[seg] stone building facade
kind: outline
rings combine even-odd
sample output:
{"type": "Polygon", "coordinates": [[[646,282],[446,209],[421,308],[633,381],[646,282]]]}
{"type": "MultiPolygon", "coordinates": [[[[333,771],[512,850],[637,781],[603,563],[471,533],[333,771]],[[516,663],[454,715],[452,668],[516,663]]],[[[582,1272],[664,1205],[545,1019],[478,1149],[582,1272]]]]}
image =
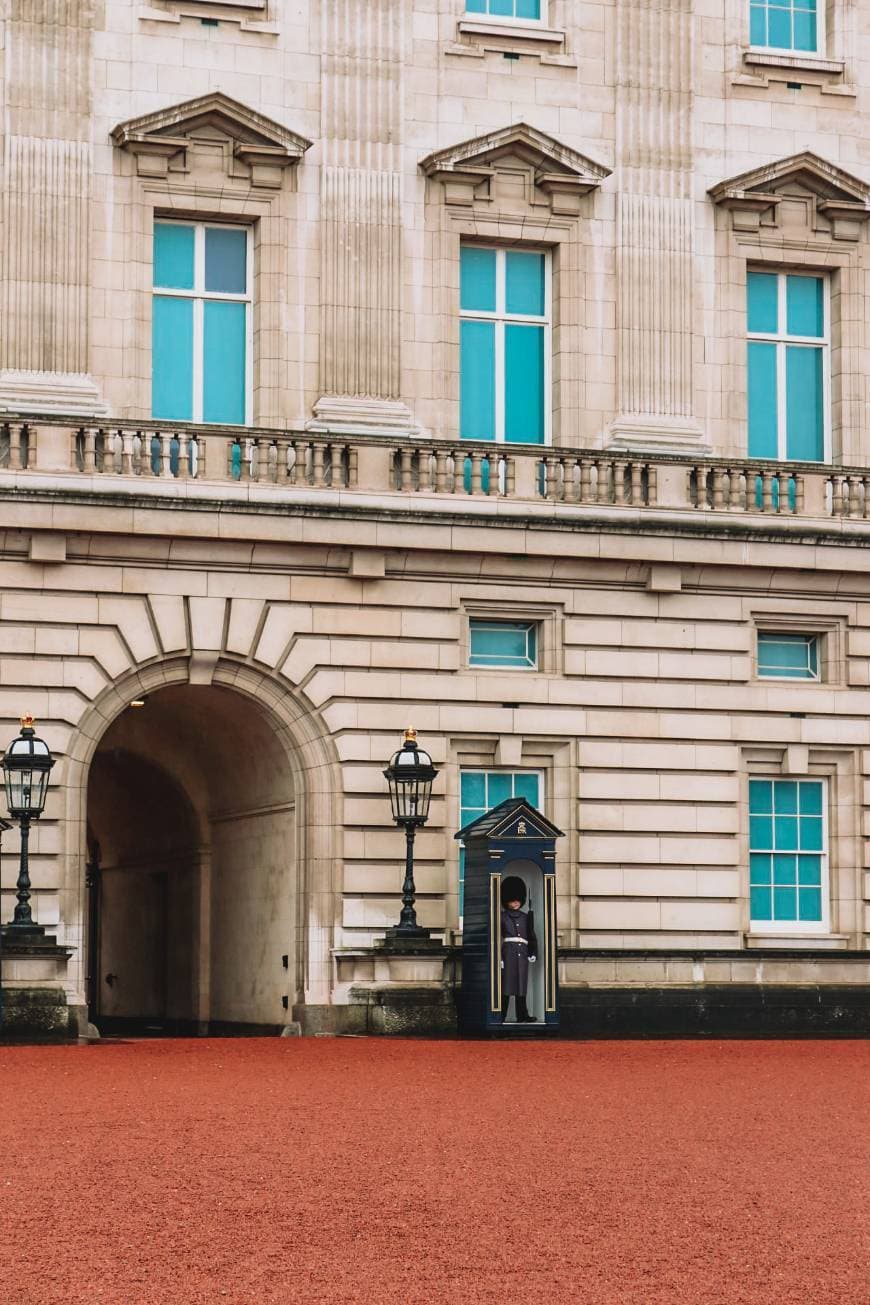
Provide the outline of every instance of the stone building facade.
{"type": "MultiPolygon", "coordinates": [[[[79,1027],[125,1017],[196,1027],[301,1023],[306,1030],[448,1025],[461,927],[461,863],[452,837],[468,814],[523,791],[560,827],[559,912],[564,1007],[578,1028],[747,1027],[801,1020],[851,1028],[866,1018],[870,879],[864,841],[870,808],[869,394],[870,23],[854,0],[774,4],[710,0],[2,0],[2,263],[0,267],[0,713],[9,737],[28,710],[59,761],[33,843],[34,914],[59,942],[56,957],[5,956],[7,1013],[37,992],[65,1002],[79,1027]],[[430,821],[418,839],[418,915],[445,943],[428,955],[388,955],[376,945],[398,914],[402,839],[390,822],[382,768],[411,723],[439,766],[430,821]]],[[[9,919],[17,864],[17,833],[4,835],[2,917],[9,919]]]]}

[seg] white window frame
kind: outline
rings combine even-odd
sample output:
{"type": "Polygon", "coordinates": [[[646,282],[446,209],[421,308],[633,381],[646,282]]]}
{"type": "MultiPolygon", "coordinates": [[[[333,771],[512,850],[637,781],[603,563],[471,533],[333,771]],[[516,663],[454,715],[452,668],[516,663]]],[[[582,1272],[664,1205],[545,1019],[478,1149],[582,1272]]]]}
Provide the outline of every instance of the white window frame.
{"type": "Polygon", "coordinates": [[[749,28],[749,37],[748,48],[752,51],[762,52],[786,58],[805,59],[824,58],[827,47],[826,21],[827,13],[827,0],[817,0],[816,20],[817,24],[817,45],[815,50],[799,50],[794,47],[786,47],[762,45],[756,45],[751,42],[751,0],[746,0],[746,11],[749,28]]]}
{"type": "Polygon", "coordinates": [[[495,617],[473,615],[469,618],[468,649],[468,667],[474,671],[495,671],[499,673],[522,673],[537,672],[540,668],[541,644],[541,622],[535,618],[495,617]],[[532,664],[525,666],[518,666],[505,663],[479,663],[472,661],[472,634],[474,624],[492,627],[511,625],[527,627],[526,645],[528,649],[528,631],[534,629],[535,633],[535,657],[532,664]]]}
{"type": "Polygon", "coordinates": [[[537,246],[501,246],[474,241],[463,241],[460,247],[493,250],[496,255],[496,306],[494,311],[460,309],[460,320],[491,321],[495,322],[495,377],[495,444],[505,444],[505,326],[515,324],[544,326],[544,358],[543,381],[544,416],[544,444],[516,444],[520,448],[548,447],[552,441],[552,252],[537,246]],[[542,254],[544,258],[544,288],[545,300],[543,316],[508,314],[506,310],[506,256],[508,252],[542,254]]]}
{"type": "Polygon", "coordinates": [[[535,29],[548,26],[548,18],[549,0],[540,0],[540,15],[538,19],[523,18],[509,15],[495,15],[485,12],[470,11],[464,1],[464,19],[490,23],[496,23],[512,27],[525,27],[535,29]]]}
{"type": "Polygon", "coordinates": [[[785,330],[769,333],[749,331],[748,292],[746,298],[746,325],[748,342],[772,343],[776,345],[777,416],[778,438],[776,460],[787,463],[800,460],[788,458],[787,450],[786,347],[795,345],[822,348],[823,458],[817,465],[830,464],[832,457],[831,383],[831,280],[828,274],[815,270],[782,269],[752,265],[746,272],[777,276],[777,316],[779,324],[787,324],[786,307],[787,277],[806,277],[822,281],[824,329],[822,336],[808,336],[788,335],[785,330]]]}
{"type": "Polygon", "coordinates": [[[766,682],[782,682],[812,685],[821,681],[824,662],[824,635],[816,631],[780,630],[759,628],[756,633],[756,658],[757,678],[766,682]],[[797,638],[814,641],[816,646],[816,670],[815,674],[799,675],[768,674],[761,667],[761,649],[765,637],[779,641],[797,638]]]}
{"type": "Polygon", "coordinates": [[[172,225],[194,229],[194,286],[189,290],[160,287],[154,284],[154,269],[152,264],[152,297],[174,297],[193,301],[193,389],[192,424],[204,424],[203,411],[204,343],[204,306],[205,301],[240,302],[246,304],[245,355],[245,426],[252,425],[253,394],[253,230],[248,224],[213,221],[195,221],[165,217],[157,213],[154,218],[154,225],[172,225]],[[246,237],[246,293],[205,291],[205,233],[207,229],[236,230],[244,232],[246,237]]]}
{"type": "MultiPolygon", "coordinates": [[[[820,854],[821,864],[821,880],[822,918],[818,921],[783,921],[754,919],[751,914],[751,862],[747,863],[747,890],[749,894],[749,930],[751,935],[781,934],[786,936],[798,934],[825,935],[831,933],[831,896],[829,816],[830,784],[827,776],[805,775],[792,776],[779,773],[765,773],[758,771],[748,777],[753,780],[770,780],[774,783],[795,780],[798,784],[809,782],[822,784],[822,838],[823,848],[820,854]]],[[[748,855],[765,849],[752,848],[750,835],[748,855]]],[[[749,800],[747,787],[747,811],[749,800]]]]}

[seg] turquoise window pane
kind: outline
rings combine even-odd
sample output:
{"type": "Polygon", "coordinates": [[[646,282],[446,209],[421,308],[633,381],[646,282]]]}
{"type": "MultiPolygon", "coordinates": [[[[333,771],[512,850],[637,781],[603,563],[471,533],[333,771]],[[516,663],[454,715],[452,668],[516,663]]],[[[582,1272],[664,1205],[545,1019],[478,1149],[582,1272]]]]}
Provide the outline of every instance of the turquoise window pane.
{"type": "Polygon", "coordinates": [[[541,14],[540,9],[540,0],[516,0],[516,16],[519,18],[534,20],[540,19],[541,14]]]}
{"type": "Polygon", "coordinates": [[[800,846],[802,851],[813,852],[821,852],[823,848],[823,824],[821,816],[802,816],[800,820],[800,846]]]}
{"type": "Polygon", "coordinates": [[[757,815],[750,815],[750,846],[754,849],[770,849],[773,845],[773,824],[771,816],[757,815]]]}
{"type": "Polygon", "coordinates": [[[774,783],[774,810],[777,816],[797,814],[798,808],[798,782],[793,780],[781,780],[774,783]]]}
{"type": "Polygon", "coordinates": [[[772,879],[771,856],[767,854],[751,853],[750,858],[750,884],[755,885],[769,885],[772,879]]]}
{"type": "Polygon", "coordinates": [[[768,814],[773,812],[773,786],[771,780],[754,779],[749,781],[749,797],[750,811],[754,814],[768,814]]]}
{"type": "Polygon", "coordinates": [[[515,774],[514,790],[514,796],[524,798],[535,807],[539,807],[540,797],[540,777],[536,774],[515,774]]]}
{"type": "Polygon", "coordinates": [[[802,888],[798,890],[799,912],[799,920],[810,922],[816,921],[821,922],[822,918],[822,896],[820,888],[802,888]]]}
{"type": "Polygon", "coordinates": [[[490,0],[490,14],[497,16],[514,16],[514,0],[490,0]]]}
{"type": "Polygon", "coordinates": [[[544,327],[510,325],[505,326],[505,438],[507,442],[544,444],[544,327]]]}
{"type": "Polygon", "coordinates": [[[808,461],[822,461],[824,454],[823,385],[823,352],[821,348],[786,346],[786,361],[787,458],[808,461]]]}
{"type": "Polygon", "coordinates": [[[205,228],[205,290],[211,292],[245,294],[247,286],[247,235],[245,231],[222,228],[205,228]]]}
{"type": "Polygon", "coordinates": [[[753,886],[750,890],[750,914],[753,921],[768,921],[772,919],[772,892],[770,886],[753,886]]]}
{"type": "Polygon", "coordinates": [[[785,635],[776,635],[760,633],[758,637],[758,675],[768,678],[796,678],[809,679],[816,678],[818,669],[817,640],[815,636],[785,635]]]}
{"type": "Polygon", "coordinates": [[[794,40],[793,49],[808,52],[814,52],[818,49],[817,20],[815,15],[796,10],[794,14],[794,40]]]}
{"type": "Polygon", "coordinates": [[[462,310],[494,312],[496,307],[496,251],[477,247],[472,245],[462,245],[460,251],[460,306],[462,310]]]}
{"type": "Polygon", "coordinates": [[[206,300],[204,307],[203,366],[203,419],[207,422],[241,424],[245,422],[246,360],[246,304],[206,300]]]}
{"type": "Polygon", "coordinates": [[[470,655],[469,660],[471,665],[528,668],[535,665],[534,638],[534,627],[524,623],[497,623],[471,620],[470,625],[470,655]]]}
{"type": "Polygon", "coordinates": [[[488,776],[488,789],[487,800],[488,810],[495,806],[513,796],[513,775],[505,772],[490,772],[488,776]]]}
{"type": "MultiPolygon", "coordinates": [[[[486,782],[484,773],[466,772],[461,772],[460,789],[461,806],[465,809],[473,807],[485,810],[486,806],[486,782]]],[[[463,820],[463,824],[468,822],[463,820]]]]}
{"type": "Polygon", "coordinates": [[[466,0],[466,12],[471,13],[486,13],[486,0],[466,0]]]}
{"type": "Polygon", "coordinates": [[[817,277],[797,276],[788,276],[786,280],[787,333],[793,335],[822,337],[824,333],[824,297],[823,280],[817,277]]]}
{"type": "Polygon", "coordinates": [[[189,299],[159,296],[154,296],[152,308],[152,416],[159,419],[191,421],[193,414],[193,301],[189,299]]]}
{"type": "Polygon", "coordinates": [[[460,432],[462,439],[495,440],[495,336],[493,323],[467,320],[460,323],[461,373],[460,378],[460,432]]]}
{"type": "Polygon", "coordinates": [[[768,43],[770,47],[792,49],[792,34],[791,13],[790,9],[786,9],[770,7],[768,14],[768,43]]]}
{"type": "Polygon", "coordinates": [[[545,312],[545,256],[540,253],[522,253],[509,251],[506,256],[506,311],[511,314],[543,316],[545,312]]]}
{"type": "Polygon", "coordinates": [[[804,887],[819,887],[821,883],[821,857],[802,855],[798,857],[798,885],[804,887]]]}
{"type": "Polygon", "coordinates": [[[788,816],[777,816],[775,820],[774,829],[775,845],[778,850],[787,851],[798,851],[798,822],[796,817],[788,816]]]}
{"type": "Polygon", "coordinates": [[[777,921],[795,921],[797,917],[797,890],[793,887],[774,887],[773,892],[773,918],[777,921]]]}
{"type": "Polygon", "coordinates": [[[153,282],[155,287],[170,289],[194,289],[194,227],[157,222],[154,227],[153,254],[153,282]]]}
{"type": "Polygon", "coordinates": [[[752,5],[750,9],[750,43],[755,46],[766,46],[767,42],[766,35],[766,7],[761,5],[752,5]]]}
{"type": "Polygon", "coordinates": [[[772,857],[772,877],[774,886],[794,886],[797,880],[796,857],[788,855],[777,854],[772,857]]]}
{"type": "Polygon", "coordinates": [[[778,277],[774,274],[751,272],[747,273],[747,312],[748,328],[750,332],[776,334],[778,327],[778,277]]]}
{"type": "Polygon", "coordinates": [[[773,343],[750,342],[748,346],[748,385],[749,457],[776,458],[778,453],[778,429],[776,373],[776,347],[773,343]]]}
{"type": "Polygon", "coordinates": [[[799,808],[802,815],[821,815],[823,810],[823,785],[819,782],[802,782],[799,787],[799,808]]]}

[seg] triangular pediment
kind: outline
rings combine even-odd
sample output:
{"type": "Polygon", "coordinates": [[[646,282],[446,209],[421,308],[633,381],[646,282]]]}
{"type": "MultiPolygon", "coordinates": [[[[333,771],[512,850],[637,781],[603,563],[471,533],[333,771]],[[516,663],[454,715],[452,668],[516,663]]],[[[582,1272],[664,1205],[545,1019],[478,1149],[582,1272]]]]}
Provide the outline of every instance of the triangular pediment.
{"type": "Polygon", "coordinates": [[[820,198],[859,203],[870,206],[870,185],[812,152],[806,151],[740,174],[711,188],[709,194],[716,201],[747,192],[780,193],[793,183],[815,194],[820,198]]]}
{"type": "Polygon", "coordinates": [[[188,154],[196,147],[225,146],[226,172],[236,180],[247,179],[252,186],[274,189],[280,188],[283,170],[299,161],[312,142],[221,92],[216,92],[120,123],[111,134],[114,145],[136,156],[138,175],[153,178],[167,178],[170,174],[187,168],[188,154]]]}
{"type": "Polygon", "coordinates": [[[731,211],[735,231],[757,233],[765,223],[777,225],[777,207],[793,199],[808,200],[811,206],[806,209],[808,226],[816,233],[821,229],[827,230],[833,239],[857,241],[862,225],[870,215],[870,185],[809,150],[740,174],[711,188],[708,192],[715,203],[731,211]]]}
{"type": "Polygon", "coordinates": [[[504,801],[466,826],[455,835],[456,839],[466,842],[474,838],[501,839],[529,839],[550,841],[563,836],[563,832],[550,822],[546,817],[523,798],[512,798],[504,801]]]}
{"type": "Polygon", "coordinates": [[[122,147],[134,140],[149,137],[175,137],[195,135],[202,127],[222,133],[238,142],[282,149],[298,157],[310,147],[310,141],[221,92],[213,93],[138,117],[118,125],[111,134],[114,143],[122,147]]]}
{"type": "Polygon", "coordinates": [[[433,153],[421,160],[420,167],[427,176],[491,167],[506,156],[512,156],[534,166],[539,173],[559,174],[596,186],[610,174],[610,170],[530,125],[521,122],[484,135],[472,138],[433,153]]]}

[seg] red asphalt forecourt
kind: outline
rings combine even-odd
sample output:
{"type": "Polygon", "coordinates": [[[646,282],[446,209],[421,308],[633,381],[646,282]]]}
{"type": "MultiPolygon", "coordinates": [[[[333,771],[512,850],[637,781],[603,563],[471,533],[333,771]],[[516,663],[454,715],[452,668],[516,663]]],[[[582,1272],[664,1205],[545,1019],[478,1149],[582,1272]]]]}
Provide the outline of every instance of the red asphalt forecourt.
{"type": "Polygon", "coordinates": [[[0,1047],[0,1299],[7,1305],[295,1302],[624,1305],[867,1305],[870,1300],[870,1043],[857,1041],[521,1043],[363,1039],[104,1041],[91,1047],[0,1047]]]}

